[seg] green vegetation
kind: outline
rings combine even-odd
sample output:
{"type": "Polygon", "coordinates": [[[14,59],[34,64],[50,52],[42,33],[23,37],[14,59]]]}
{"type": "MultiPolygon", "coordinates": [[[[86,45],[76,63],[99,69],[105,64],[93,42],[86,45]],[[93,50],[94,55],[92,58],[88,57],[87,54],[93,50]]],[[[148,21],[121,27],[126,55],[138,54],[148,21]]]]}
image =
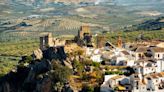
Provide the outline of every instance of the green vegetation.
{"type": "Polygon", "coordinates": [[[163,21],[164,17],[157,17],[159,18],[155,19],[148,20],[140,24],[134,25],[133,25],[130,27],[125,28],[127,32],[128,31],[135,31],[144,30],[149,31],[158,30],[162,30],[160,29],[164,28],[164,22],[163,21]]]}
{"type": "Polygon", "coordinates": [[[67,81],[70,76],[72,72],[71,71],[68,67],[64,66],[60,65],[62,64],[57,63],[57,61],[53,61],[53,66],[52,64],[53,68],[53,71],[51,75],[52,75],[53,82],[57,83],[58,82],[63,83],[67,82],[67,81]]]}
{"type": "Polygon", "coordinates": [[[116,74],[123,75],[124,73],[125,72],[117,71],[107,71],[106,70],[105,75],[111,75],[116,74]]]}
{"type": "Polygon", "coordinates": [[[78,72],[78,75],[82,76],[82,72],[84,71],[84,65],[80,62],[76,60],[74,60],[72,64],[73,66],[74,69],[75,67],[77,74],[78,72]]]}
{"type": "Polygon", "coordinates": [[[6,42],[0,43],[0,55],[7,56],[18,56],[31,55],[33,51],[39,48],[39,42],[38,41],[28,40],[24,40],[26,41],[14,42],[6,42]]]}
{"type": "Polygon", "coordinates": [[[100,63],[96,62],[94,62],[93,61],[92,66],[96,67],[100,67],[100,63]]]}
{"type": "MultiPolygon", "coordinates": [[[[4,76],[2,75],[6,74],[14,68],[15,68],[15,67],[20,59],[20,56],[30,56],[32,54],[33,50],[37,49],[39,47],[39,43],[36,41],[28,40],[24,40],[26,41],[14,42],[1,42],[0,45],[0,76],[4,76]]],[[[28,62],[32,60],[32,58],[31,57],[27,57],[27,61],[24,62],[28,62]]]]}
{"type": "Polygon", "coordinates": [[[111,32],[106,34],[107,39],[113,43],[116,43],[119,35],[120,36],[121,36],[124,42],[132,42],[136,41],[138,37],[142,34],[143,34],[144,40],[164,40],[164,30],[149,31],[144,31],[140,30],[142,31],[137,31],[127,32],[121,31],[111,32]]]}
{"type": "Polygon", "coordinates": [[[69,78],[70,78],[70,77],[72,73],[70,68],[69,70],[69,68],[58,63],[58,61],[53,61],[52,64],[53,69],[52,72],[51,71],[49,75],[51,76],[53,85],[53,90],[54,88],[55,92],[58,92],[60,89],[60,92],[65,83],[67,83],[69,78]]]}
{"type": "Polygon", "coordinates": [[[17,60],[20,58],[16,57],[10,57],[4,56],[0,56],[0,77],[6,74],[10,71],[17,65],[17,60]]]}
{"type": "Polygon", "coordinates": [[[94,87],[92,85],[84,84],[83,87],[82,91],[83,89],[83,92],[94,92],[94,87]]]}

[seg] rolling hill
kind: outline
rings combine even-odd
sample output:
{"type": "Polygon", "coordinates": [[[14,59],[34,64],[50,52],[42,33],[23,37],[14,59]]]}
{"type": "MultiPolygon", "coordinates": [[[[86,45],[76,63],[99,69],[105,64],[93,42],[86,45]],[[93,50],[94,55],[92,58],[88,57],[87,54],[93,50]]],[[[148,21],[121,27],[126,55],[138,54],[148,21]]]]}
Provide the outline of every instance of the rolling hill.
{"type": "Polygon", "coordinates": [[[0,3],[0,30],[1,40],[4,41],[7,37],[6,41],[15,39],[19,38],[20,39],[31,39],[36,38],[40,35],[34,35],[37,34],[42,34],[48,32],[53,32],[55,36],[64,35],[76,35],[78,30],[81,25],[86,24],[90,25],[93,28],[91,28],[94,33],[98,33],[102,31],[117,31],[124,30],[125,27],[127,27],[140,24],[145,22],[146,21],[160,17],[164,15],[164,7],[162,7],[164,4],[163,0],[100,0],[46,0],[1,0],[0,3]]]}

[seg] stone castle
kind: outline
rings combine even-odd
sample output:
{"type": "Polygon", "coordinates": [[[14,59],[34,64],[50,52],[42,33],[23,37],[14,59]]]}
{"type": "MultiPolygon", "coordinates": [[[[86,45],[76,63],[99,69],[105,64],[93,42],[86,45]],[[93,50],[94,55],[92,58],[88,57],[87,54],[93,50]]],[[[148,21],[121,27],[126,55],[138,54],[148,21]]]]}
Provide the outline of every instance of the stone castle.
{"type": "Polygon", "coordinates": [[[84,39],[84,37],[88,35],[89,37],[91,34],[90,27],[87,25],[83,25],[85,26],[81,26],[80,30],[78,32],[78,38],[83,39],[84,39]]]}
{"type": "Polygon", "coordinates": [[[44,36],[40,37],[40,48],[41,50],[45,50],[49,47],[55,47],[60,46],[64,46],[66,42],[64,41],[66,40],[62,40],[57,38],[53,38],[52,33],[50,33],[44,36]]]}
{"type": "Polygon", "coordinates": [[[76,41],[78,45],[83,46],[91,45],[92,43],[92,37],[91,33],[90,28],[88,25],[84,25],[82,26],[81,27],[79,31],[78,30],[78,35],[76,37],[78,38],[76,40],[78,41],[76,41]]]}

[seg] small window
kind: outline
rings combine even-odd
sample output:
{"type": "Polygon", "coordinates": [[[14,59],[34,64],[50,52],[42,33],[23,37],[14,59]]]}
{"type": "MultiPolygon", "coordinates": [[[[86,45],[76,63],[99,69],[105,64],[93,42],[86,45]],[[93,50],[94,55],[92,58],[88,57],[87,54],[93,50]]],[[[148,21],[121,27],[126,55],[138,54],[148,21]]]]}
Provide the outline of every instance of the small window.
{"type": "Polygon", "coordinates": [[[149,90],[151,89],[147,88],[148,91],[151,91],[149,90]]]}
{"type": "Polygon", "coordinates": [[[146,78],[149,80],[151,80],[151,78],[146,78]]]}
{"type": "Polygon", "coordinates": [[[137,87],[139,83],[138,84],[138,80],[136,83],[137,87]]]}
{"type": "Polygon", "coordinates": [[[142,54],[139,54],[140,59],[142,56],[142,54]]]}
{"type": "Polygon", "coordinates": [[[126,89],[129,89],[129,87],[126,87],[126,89]]]}

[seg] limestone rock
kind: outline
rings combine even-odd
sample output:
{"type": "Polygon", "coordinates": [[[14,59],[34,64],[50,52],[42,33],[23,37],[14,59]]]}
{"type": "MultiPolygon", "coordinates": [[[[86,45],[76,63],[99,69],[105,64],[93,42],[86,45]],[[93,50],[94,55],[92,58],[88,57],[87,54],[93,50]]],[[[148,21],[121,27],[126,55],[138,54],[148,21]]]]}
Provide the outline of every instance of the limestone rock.
{"type": "Polygon", "coordinates": [[[39,49],[35,50],[34,49],[33,55],[36,57],[34,58],[41,60],[39,59],[43,58],[43,54],[41,50],[39,49]]]}

